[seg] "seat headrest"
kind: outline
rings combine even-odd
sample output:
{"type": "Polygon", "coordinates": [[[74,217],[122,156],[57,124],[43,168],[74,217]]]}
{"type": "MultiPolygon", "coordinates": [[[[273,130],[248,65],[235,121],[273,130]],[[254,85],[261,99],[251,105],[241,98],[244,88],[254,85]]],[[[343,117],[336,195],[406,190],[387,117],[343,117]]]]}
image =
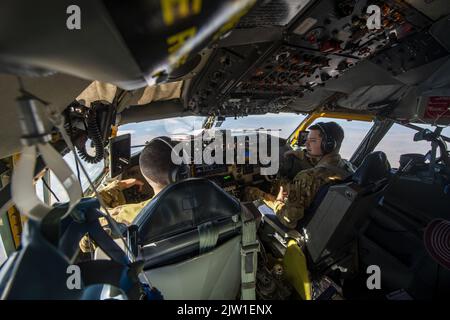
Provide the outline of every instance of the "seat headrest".
{"type": "Polygon", "coordinates": [[[414,153],[411,153],[407,154],[402,154],[400,157],[400,165],[399,170],[403,169],[406,165],[411,164],[416,165],[420,165],[425,164],[425,155],[421,154],[414,153]]]}
{"type": "Polygon", "coordinates": [[[385,153],[380,151],[376,151],[371,153],[366,156],[361,164],[353,175],[352,180],[361,186],[366,186],[370,184],[374,183],[388,177],[390,174],[391,167],[385,153]]]}
{"type": "Polygon", "coordinates": [[[240,203],[214,183],[208,180],[199,178],[190,178],[168,186],[164,189],[153,199],[142,210],[132,223],[138,226],[138,231],[141,243],[146,243],[159,240],[175,234],[190,230],[206,222],[227,218],[240,213],[241,211],[240,203]]]}

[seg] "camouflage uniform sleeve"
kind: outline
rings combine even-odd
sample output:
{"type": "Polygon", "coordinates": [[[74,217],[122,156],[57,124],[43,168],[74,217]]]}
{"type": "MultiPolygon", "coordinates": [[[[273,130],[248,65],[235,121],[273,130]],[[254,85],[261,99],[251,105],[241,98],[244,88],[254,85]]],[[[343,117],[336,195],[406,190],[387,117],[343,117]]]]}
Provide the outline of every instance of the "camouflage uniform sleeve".
{"type": "Polygon", "coordinates": [[[245,190],[245,201],[253,201],[261,199],[270,201],[275,199],[276,198],[272,195],[263,191],[256,187],[246,187],[245,190]]]}
{"type": "Polygon", "coordinates": [[[117,207],[113,208],[110,212],[112,218],[119,223],[123,223],[127,225],[130,225],[143,208],[152,200],[150,199],[139,203],[129,204],[122,205],[117,207]]]}
{"type": "Polygon", "coordinates": [[[293,149],[292,154],[300,160],[307,160],[306,153],[306,151],[302,149],[297,149],[299,150],[294,150],[293,149]]]}
{"type": "Polygon", "coordinates": [[[278,201],[275,202],[273,208],[279,219],[284,225],[290,228],[296,228],[297,222],[303,218],[305,209],[309,207],[315,195],[322,184],[322,180],[317,169],[300,171],[294,179],[293,182],[289,184],[288,195],[286,202],[278,201]]]}
{"type": "Polygon", "coordinates": [[[126,204],[126,202],[125,197],[119,185],[119,181],[117,180],[112,182],[100,190],[99,191],[99,195],[102,199],[104,203],[107,207],[112,208],[122,205],[126,204]]]}

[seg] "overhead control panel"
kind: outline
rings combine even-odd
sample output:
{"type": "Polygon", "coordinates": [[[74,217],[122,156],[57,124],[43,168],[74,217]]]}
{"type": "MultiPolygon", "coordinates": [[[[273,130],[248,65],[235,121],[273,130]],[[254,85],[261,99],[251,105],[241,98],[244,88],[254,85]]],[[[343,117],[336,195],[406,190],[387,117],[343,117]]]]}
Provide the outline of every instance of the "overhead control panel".
{"type": "MultiPolygon", "coordinates": [[[[258,28],[251,44],[228,46],[216,48],[206,66],[198,76],[191,82],[186,101],[187,108],[203,115],[228,116],[240,117],[250,114],[263,114],[268,112],[297,111],[290,106],[307,98],[332,79],[337,79],[366,59],[378,65],[394,77],[448,55],[447,51],[427,32],[434,21],[404,1],[353,0],[304,2],[298,6],[298,11],[287,1],[282,1],[291,18],[289,22],[281,19],[277,10],[271,13],[265,9],[281,1],[265,1],[242,20],[238,28],[258,28]],[[279,41],[264,41],[264,32],[255,14],[258,10],[264,13],[264,28],[281,28],[279,41]],[[373,13],[368,6],[374,6],[379,9],[379,28],[368,23],[373,13]],[[272,22],[271,26],[267,25],[267,21],[272,22]]],[[[321,97],[325,100],[337,93],[331,90],[322,92],[321,97]]],[[[240,33],[236,32],[228,37],[239,37],[240,33]]]]}

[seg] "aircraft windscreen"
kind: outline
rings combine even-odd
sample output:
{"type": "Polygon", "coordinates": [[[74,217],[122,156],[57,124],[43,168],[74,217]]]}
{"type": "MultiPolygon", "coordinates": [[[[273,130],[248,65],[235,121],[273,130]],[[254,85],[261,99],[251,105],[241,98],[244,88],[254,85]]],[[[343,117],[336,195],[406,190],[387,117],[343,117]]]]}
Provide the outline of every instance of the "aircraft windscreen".
{"type": "Polygon", "coordinates": [[[205,117],[191,116],[186,117],[181,117],[146,121],[137,123],[132,123],[120,126],[118,131],[118,135],[130,133],[131,137],[132,154],[133,153],[140,151],[145,143],[159,136],[171,136],[179,134],[194,134],[199,130],[201,130],[205,117]]]}

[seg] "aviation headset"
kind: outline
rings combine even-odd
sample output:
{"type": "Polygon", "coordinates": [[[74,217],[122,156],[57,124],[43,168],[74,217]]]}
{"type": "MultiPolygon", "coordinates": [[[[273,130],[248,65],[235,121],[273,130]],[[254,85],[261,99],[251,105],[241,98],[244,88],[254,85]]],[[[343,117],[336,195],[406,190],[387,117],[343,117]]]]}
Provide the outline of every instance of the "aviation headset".
{"type": "Polygon", "coordinates": [[[330,134],[327,133],[327,127],[326,123],[320,122],[315,124],[319,129],[321,133],[322,137],[321,145],[321,149],[324,154],[328,154],[334,151],[337,147],[337,142],[335,138],[330,134]]]}
{"type": "MultiPolygon", "coordinates": [[[[181,173],[184,172],[189,172],[189,167],[188,165],[183,163],[184,164],[178,165],[174,165],[174,168],[171,169],[168,174],[168,179],[169,183],[174,183],[180,180],[181,180],[181,173]]],[[[172,151],[174,151],[174,147],[167,141],[159,137],[157,137],[152,140],[158,140],[164,143],[168,146],[169,146],[172,151]]]]}

